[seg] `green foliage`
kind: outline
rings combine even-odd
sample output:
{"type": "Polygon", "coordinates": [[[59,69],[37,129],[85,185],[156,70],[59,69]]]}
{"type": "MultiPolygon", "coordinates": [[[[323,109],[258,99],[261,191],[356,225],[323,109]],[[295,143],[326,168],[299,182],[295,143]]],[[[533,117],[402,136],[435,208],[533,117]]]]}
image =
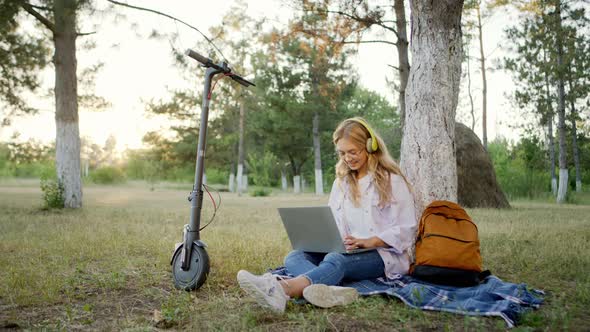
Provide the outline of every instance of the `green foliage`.
{"type": "Polygon", "coordinates": [[[19,164],[15,165],[12,171],[12,176],[20,178],[40,178],[47,174],[55,174],[55,167],[53,161],[42,161],[44,162],[19,164]]]}
{"type": "Polygon", "coordinates": [[[266,188],[262,188],[262,187],[260,188],[256,188],[250,191],[250,195],[254,197],[264,197],[269,196],[272,194],[272,190],[266,188]]]}
{"type": "Polygon", "coordinates": [[[46,177],[49,175],[55,175],[55,170],[53,158],[53,147],[49,145],[45,145],[34,141],[20,142],[0,143],[0,177],[36,178],[46,177]]]}
{"type": "Polygon", "coordinates": [[[262,186],[269,186],[276,185],[280,177],[278,167],[278,158],[272,153],[267,151],[262,154],[258,153],[248,153],[249,177],[255,185],[262,186]]]}
{"type": "MultiPolygon", "coordinates": [[[[159,179],[165,179],[168,172],[164,173],[164,166],[162,162],[154,157],[154,151],[144,150],[129,150],[127,153],[127,162],[124,168],[127,178],[145,180],[153,186],[159,179]]],[[[179,171],[176,167],[173,171],[175,176],[179,176],[179,171]]]]}
{"type": "Polygon", "coordinates": [[[10,163],[9,158],[10,152],[7,145],[5,144],[1,144],[0,142],[0,178],[12,176],[12,172],[10,169],[10,163]]]}
{"type": "Polygon", "coordinates": [[[176,166],[169,169],[165,170],[161,163],[156,162],[152,162],[150,165],[151,168],[149,173],[149,181],[153,181],[159,179],[163,179],[176,182],[188,182],[190,183],[194,181],[194,175],[195,169],[194,164],[189,164],[185,167],[181,166],[176,166]]]}
{"type": "Polygon", "coordinates": [[[10,124],[11,116],[27,113],[32,113],[36,112],[27,102],[27,98],[23,96],[22,91],[34,91],[40,86],[39,73],[49,62],[49,51],[46,38],[41,34],[32,34],[25,31],[31,30],[20,28],[19,12],[23,11],[22,4],[17,1],[1,1],[0,6],[0,46],[0,63],[2,63],[2,75],[0,75],[0,102],[2,106],[0,110],[0,126],[10,124]]]}
{"type": "Polygon", "coordinates": [[[228,181],[229,176],[228,172],[213,168],[207,168],[206,172],[207,178],[207,182],[210,184],[227,184],[229,180],[228,181]]]}
{"type": "Polygon", "coordinates": [[[64,196],[64,187],[62,183],[55,177],[51,178],[42,178],[40,186],[42,193],[42,197],[44,204],[44,208],[64,208],[65,197],[64,196]]]}
{"type": "Polygon", "coordinates": [[[98,184],[112,184],[123,183],[126,179],[125,174],[120,168],[114,167],[104,167],[95,170],[91,172],[89,176],[91,181],[98,184]]]}
{"type": "Polygon", "coordinates": [[[501,187],[510,199],[522,197],[530,198],[534,198],[546,195],[550,190],[550,175],[544,167],[543,159],[546,153],[541,149],[539,140],[523,138],[521,142],[514,147],[510,147],[507,141],[502,139],[493,141],[488,144],[488,151],[493,162],[497,179],[501,187]]]}

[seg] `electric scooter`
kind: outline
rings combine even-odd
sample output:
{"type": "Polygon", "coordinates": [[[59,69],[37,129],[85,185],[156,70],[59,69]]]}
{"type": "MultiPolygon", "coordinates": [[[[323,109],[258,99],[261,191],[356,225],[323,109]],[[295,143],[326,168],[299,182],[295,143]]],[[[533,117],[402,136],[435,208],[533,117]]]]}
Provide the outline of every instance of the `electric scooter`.
{"type": "Polygon", "coordinates": [[[246,87],[256,85],[234,73],[225,61],[215,64],[212,60],[189,49],[185,54],[197,61],[206,68],[199,132],[194,185],[188,199],[191,203],[190,222],[183,229],[183,240],[175,249],[171,260],[173,280],[176,288],[189,291],[200,288],[206,280],[210,267],[209,257],[206,250],[206,245],[200,238],[201,211],[203,204],[203,177],[209,104],[211,96],[211,85],[213,77],[219,73],[229,77],[238,83],[246,87]]]}

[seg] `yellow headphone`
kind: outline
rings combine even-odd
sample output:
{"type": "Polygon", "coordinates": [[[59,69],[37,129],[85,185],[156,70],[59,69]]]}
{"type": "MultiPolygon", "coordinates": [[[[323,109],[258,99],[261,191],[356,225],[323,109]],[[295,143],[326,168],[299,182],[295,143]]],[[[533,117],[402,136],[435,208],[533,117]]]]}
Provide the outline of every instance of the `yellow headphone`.
{"type": "Polygon", "coordinates": [[[371,137],[367,139],[366,146],[368,153],[373,153],[377,151],[379,147],[377,139],[376,139],[373,131],[365,120],[359,117],[354,117],[356,118],[351,118],[350,120],[358,123],[365,127],[369,133],[371,137]]]}

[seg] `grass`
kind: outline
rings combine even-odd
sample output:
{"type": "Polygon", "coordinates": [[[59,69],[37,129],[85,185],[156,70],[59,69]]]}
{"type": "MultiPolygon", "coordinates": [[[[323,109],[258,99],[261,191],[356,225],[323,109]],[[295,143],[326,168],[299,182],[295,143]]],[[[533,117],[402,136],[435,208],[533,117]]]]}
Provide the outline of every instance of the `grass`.
{"type": "MultiPolygon", "coordinates": [[[[252,304],[237,287],[234,276],[240,268],[259,273],[279,265],[291,246],[280,223],[276,207],[326,204],[327,196],[276,194],[266,197],[222,193],[222,203],[214,223],[202,233],[212,263],[210,276],[202,289],[189,293],[175,290],[172,284],[169,261],[175,242],[180,241],[182,226],[188,222],[189,207],[186,198],[191,188],[172,188],[162,185],[151,191],[149,185],[137,183],[113,186],[85,186],[84,208],[76,211],[41,210],[41,196],[37,181],[8,180],[0,184],[0,328],[17,325],[24,329],[123,330],[141,331],[168,328],[179,330],[309,330],[314,331],[337,330],[355,331],[360,330],[505,330],[505,324],[500,318],[479,318],[410,309],[398,300],[376,296],[362,299],[349,306],[327,310],[290,303],[285,315],[269,313],[252,304]]],[[[590,324],[590,205],[563,205],[534,201],[516,201],[510,210],[473,209],[468,211],[478,223],[485,267],[506,281],[527,283],[531,287],[544,289],[548,294],[541,309],[527,314],[516,330],[586,330],[590,324]]],[[[211,215],[211,203],[206,201],[203,219],[211,215]]],[[[588,196],[579,195],[578,202],[588,202],[588,196]]]]}

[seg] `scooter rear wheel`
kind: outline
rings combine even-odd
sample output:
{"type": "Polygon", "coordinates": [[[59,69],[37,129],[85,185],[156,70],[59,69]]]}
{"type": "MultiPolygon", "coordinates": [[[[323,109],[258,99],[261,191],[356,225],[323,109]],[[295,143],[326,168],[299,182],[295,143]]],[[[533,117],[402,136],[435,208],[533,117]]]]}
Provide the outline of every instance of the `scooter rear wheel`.
{"type": "Polygon", "coordinates": [[[172,267],[172,271],[175,287],[178,289],[182,289],[188,291],[200,288],[206,280],[210,267],[210,263],[208,255],[205,249],[195,244],[192,244],[191,262],[188,270],[183,270],[181,266],[182,264],[182,250],[177,250],[173,258],[172,267]]]}

